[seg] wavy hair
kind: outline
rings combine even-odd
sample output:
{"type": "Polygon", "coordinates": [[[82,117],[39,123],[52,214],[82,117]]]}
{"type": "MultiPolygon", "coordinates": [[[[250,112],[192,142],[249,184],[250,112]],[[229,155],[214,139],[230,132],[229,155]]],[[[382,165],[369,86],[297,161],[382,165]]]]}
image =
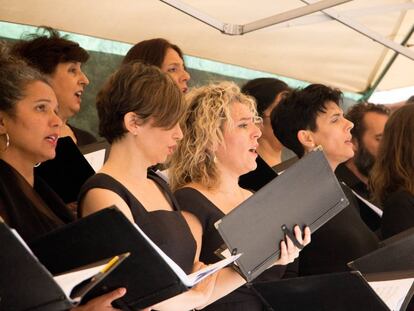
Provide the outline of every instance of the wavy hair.
{"type": "Polygon", "coordinates": [[[181,125],[183,133],[183,139],[180,143],[176,151],[170,159],[169,167],[169,173],[170,183],[173,190],[180,188],[189,183],[194,182],[200,183],[209,189],[213,189],[218,185],[219,179],[219,174],[215,159],[214,150],[221,144],[225,146],[223,135],[224,123],[228,122],[232,123],[231,112],[231,108],[232,104],[238,102],[249,107],[252,112],[257,115],[256,107],[254,99],[241,93],[240,88],[232,82],[220,82],[193,89],[186,97],[187,103],[187,108],[184,119],[181,125]]]}
{"type": "Polygon", "coordinates": [[[408,105],[400,108],[392,114],[386,123],[376,162],[371,172],[370,181],[370,187],[373,193],[373,197],[376,202],[383,203],[387,196],[396,191],[401,190],[407,191],[414,195],[414,149],[413,145],[414,139],[414,105],[408,105]]]}

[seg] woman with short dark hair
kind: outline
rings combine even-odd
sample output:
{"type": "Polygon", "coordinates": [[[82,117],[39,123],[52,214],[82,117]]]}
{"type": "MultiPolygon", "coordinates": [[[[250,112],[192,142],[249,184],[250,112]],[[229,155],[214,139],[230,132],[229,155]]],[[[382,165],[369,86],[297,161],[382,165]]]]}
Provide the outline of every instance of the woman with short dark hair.
{"type": "Polygon", "coordinates": [[[81,107],[82,96],[85,89],[89,82],[81,67],[89,58],[88,52],[78,45],[79,44],[63,37],[55,30],[49,27],[45,27],[42,35],[32,34],[27,39],[16,42],[12,48],[12,53],[26,61],[31,66],[37,69],[46,76],[58,99],[59,105],[59,115],[63,122],[62,131],[62,136],[70,136],[77,145],[85,145],[91,143],[96,142],[96,138],[88,132],[75,127],[66,122],[78,113],[81,107]]]}

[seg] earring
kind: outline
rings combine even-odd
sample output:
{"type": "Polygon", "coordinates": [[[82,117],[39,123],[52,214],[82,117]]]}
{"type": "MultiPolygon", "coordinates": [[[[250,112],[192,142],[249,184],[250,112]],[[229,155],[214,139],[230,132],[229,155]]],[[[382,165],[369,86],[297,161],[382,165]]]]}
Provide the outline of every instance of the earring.
{"type": "Polygon", "coordinates": [[[218,159],[216,155],[214,153],[213,157],[213,161],[216,165],[218,163],[218,159]]]}
{"type": "Polygon", "coordinates": [[[3,148],[3,152],[7,150],[10,145],[10,139],[8,133],[3,134],[5,135],[6,139],[6,144],[4,150],[3,148]]]}
{"type": "Polygon", "coordinates": [[[35,164],[34,167],[39,167],[40,166],[42,162],[39,162],[35,164]]]}

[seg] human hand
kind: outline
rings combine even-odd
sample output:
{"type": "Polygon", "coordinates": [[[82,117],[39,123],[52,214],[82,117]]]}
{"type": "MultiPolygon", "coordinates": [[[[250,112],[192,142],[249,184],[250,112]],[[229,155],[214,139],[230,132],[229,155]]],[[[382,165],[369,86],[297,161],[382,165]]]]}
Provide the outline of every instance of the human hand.
{"type": "Polygon", "coordinates": [[[118,289],[90,300],[87,304],[72,309],[72,311],[111,311],[118,310],[120,309],[113,308],[111,303],[115,300],[124,296],[126,292],[126,288],[118,288],[118,289]]]}
{"type": "MultiPolygon", "coordinates": [[[[286,265],[294,261],[299,255],[301,249],[295,246],[291,239],[287,236],[285,236],[285,241],[281,241],[280,246],[280,258],[276,261],[275,265],[286,265]]],[[[299,244],[303,247],[310,243],[311,239],[311,233],[309,227],[305,227],[303,234],[301,230],[297,224],[294,228],[295,237],[299,244]]]]}

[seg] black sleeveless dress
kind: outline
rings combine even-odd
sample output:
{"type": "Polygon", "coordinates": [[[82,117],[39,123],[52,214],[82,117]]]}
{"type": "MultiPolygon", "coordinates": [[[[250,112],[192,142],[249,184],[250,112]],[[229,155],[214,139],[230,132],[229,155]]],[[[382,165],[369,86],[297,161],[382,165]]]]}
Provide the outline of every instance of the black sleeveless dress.
{"type": "MultiPolygon", "coordinates": [[[[224,242],[213,224],[226,215],[222,211],[200,192],[193,188],[187,187],[177,190],[174,194],[182,209],[191,213],[197,217],[203,227],[202,246],[200,254],[200,261],[209,264],[217,262],[218,258],[214,253],[224,242]]],[[[209,311],[242,310],[250,311],[267,310],[259,297],[253,292],[248,283],[203,309],[209,311]]],[[[267,281],[280,279],[284,274],[286,266],[273,266],[258,277],[255,281],[267,281]]]]}
{"type": "Polygon", "coordinates": [[[172,206],[173,211],[160,210],[148,212],[144,207],[130,191],[119,182],[107,174],[99,173],[89,178],[81,189],[79,199],[79,216],[82,212],[82,199],[90,189],[96,188],[107,189],[117,194],[126,202],[130,209],[135,223],[172,259],[188,274],[192,272],[196,248],[196,243],[188,226],[178,207],[178,205],[168,186],[164,180],[153,172],[149,170],[148,178],[154,181],[163,193],[172,206]]]}

